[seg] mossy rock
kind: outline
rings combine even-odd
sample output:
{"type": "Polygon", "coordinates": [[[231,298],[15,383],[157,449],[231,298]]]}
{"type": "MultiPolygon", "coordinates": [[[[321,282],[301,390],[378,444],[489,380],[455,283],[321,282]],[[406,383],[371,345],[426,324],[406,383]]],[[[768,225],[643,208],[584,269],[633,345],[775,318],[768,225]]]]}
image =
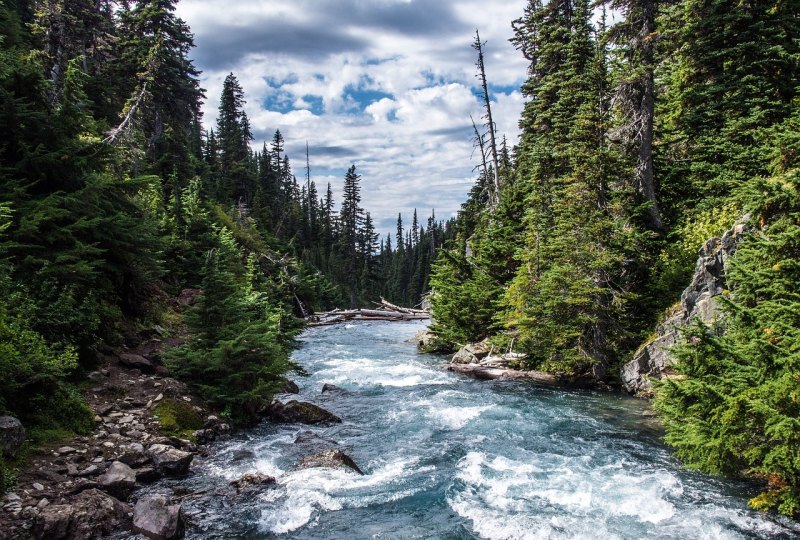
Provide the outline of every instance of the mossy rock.
{"type": "Polygon", "coordinates": [[[160,423],[162,432],[166,434],[191,439],[193,432],[203,427],[203,419],[199,413],[188,403],[171,399],[164,399],[155,407],[154,412],[160,423]]]}

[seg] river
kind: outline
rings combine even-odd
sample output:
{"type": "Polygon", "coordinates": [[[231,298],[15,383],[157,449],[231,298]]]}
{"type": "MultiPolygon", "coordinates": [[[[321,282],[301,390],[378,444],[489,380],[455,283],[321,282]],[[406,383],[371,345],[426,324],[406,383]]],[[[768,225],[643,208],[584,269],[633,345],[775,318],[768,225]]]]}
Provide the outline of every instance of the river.
{"type": "Polygon", "coordinates": [[[199,539],[322,538],[354,539],[379,538],[601,539],[670,538],[795,538],[799,531],[747,509],[747,497],[753,495],[751,487],[684,470],[663,444],[645,402],[614,394],[546,388],[522,382],[478,382],[442,369],[443,357],[418,353],[408,341],[424,324],[373,322],[314,328],[305,332],[294,358],[310,375],[298,379],[302,399],[315,402],[340,416],[344,423],[311,430],[339,443],[364,471],[364,476],[338,469],[294,469],[301,456],[293,440],[305,426],[264,424],[231,440],[217,442],[209,459],[196,461],[190,479],[161,482],[150,490],[167,492],[177,488],[207,492],[207,496],[184,501],[191,522],[186,537],[199,539]],[[229,497],[227,483],[254,469],[278,478],[278,485],[244,497],[229,497]],[[346,395],[320,394],[323,383],[332,383],[350,392],[346,395]]]}

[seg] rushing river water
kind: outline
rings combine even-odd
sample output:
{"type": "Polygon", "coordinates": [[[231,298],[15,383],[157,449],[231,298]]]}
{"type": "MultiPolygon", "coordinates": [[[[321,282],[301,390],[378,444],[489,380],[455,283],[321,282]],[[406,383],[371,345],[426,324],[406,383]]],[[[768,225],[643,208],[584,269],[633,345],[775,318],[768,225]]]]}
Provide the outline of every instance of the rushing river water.
{"type": "Polygon", "coordinates": [[[315,402],[342,417],[343,424],[310,429],[341,444],[365,472],[364,476],[336,469],[294,469],[302,454],[293,440],[307,426],[266,424],[234,439],[217,443],[212,457],[194,466],[195,474],[187,480],[161,483],[151,489],[162,492],[177,486],[210,494],[184,503],[191,522],[187,538],[339,538],[450,538],[589,538],[597,540],[619,538],[796,538],[799,532],[747,509],[748,487],[685,471],[659,441],[660,434],[643,402],[617,395],[546,388],[520,382],[479,382],[444,370],[442,357],[420,354],[406,341],[424,325],[418,323],[360,323],[307,330],[293,358],[310,373],[299,380],[301,399],[315,402]],[[278,478],[278,485],[249,496],[231,497],[226,483],[254,469],[278,478]],[[346,395],[320,394],[323,383],[332,383],[349,391],[346,395]]]}

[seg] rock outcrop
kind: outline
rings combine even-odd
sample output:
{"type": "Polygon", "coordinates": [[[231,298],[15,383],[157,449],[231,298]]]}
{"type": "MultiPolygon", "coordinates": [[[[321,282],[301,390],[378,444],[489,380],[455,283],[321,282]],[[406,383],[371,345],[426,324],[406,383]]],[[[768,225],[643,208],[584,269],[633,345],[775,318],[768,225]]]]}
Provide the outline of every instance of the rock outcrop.
{"type": "Polygon", "coordinates": [[[352,458],[339,449],[329,449],[310,456],[306,457],[301,460],[298,465],[298,469],[314,468],[318,467],[327,468],[337,468],[348,469],[362,475],[364,474],[352,458]]]}
{"type": "Polygon", "coordinates": [[[718,298],[726,292],[726,266],[729,258],[735,253],[737,245],[747,231],[746,223],[750,217],[746,216],[720,238],[713,238],[707,241],[700,250],[691,284],[683,291],[680,302],[669,311],[665,320],[657,326],[655,338],[645,344],[635,353],[634,358],[623,366],[620,373],[622,385],[629,393],[645,397],[652,395],[652,380],[670,377],[674,363],[669,350],[682,340],[681,329],[696,319],[708,325],[716,324],[722,316],[718,306],[718,298]]]}
{"type": "Polygon", "coordinates": [[[300,401],[293,400],[286,403],[275,401],[264,411],[264,415],[274,422],[281,423],[324,424],[337,423],[341,423],[341,418],[326,410],[314,404],[300,401]]]}
{"type": "Polygon", "coordinates": [[[171,505],[165,496],[152,496],[140,499],[134,507],[133,526],[133,531],[153,540],[173,540],[184,537],[185,521],[180,503],[171,505]]]}
{"type": "Polygon", "coordinates": [[[44,507],[36,518],[33,528],[33,536],[38,540],[93,540],[124,529],[129,517],[130,507],[111,496],[97,489],[89,489],[82,492],[65,504],[51,505],[44,507]]]}
{"type": "Polygon", "coordinates": [[[10,457],[14,457],[23,443],[25,438],[25,431],[23,426],[19,420],[11,416],[0,416],[0,456],[10,457]]]}

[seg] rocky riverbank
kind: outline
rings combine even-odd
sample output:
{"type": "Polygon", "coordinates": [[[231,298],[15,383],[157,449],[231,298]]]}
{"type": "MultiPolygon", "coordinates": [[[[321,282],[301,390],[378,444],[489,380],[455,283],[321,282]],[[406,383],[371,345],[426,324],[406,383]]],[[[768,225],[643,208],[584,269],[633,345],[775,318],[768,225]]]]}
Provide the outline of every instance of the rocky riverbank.
{"type": "MultiPolygon", "coordinates": [[[[19,473],[14,490],[3,497],[0,503],[0,539],[81,540],[100,538],[109,534],[130,531],[151,539],[164,540],[182,538],[187,524],[182,502],[188,497],[205,495],[177,490],[171,495],[139,496],[140,488],[164,478],[181,478],[190,476],[195,458],[209,457],[208,443],[228,436],[233,429],[216,414],[184,383],[171,377],[168,369],[160,363],[164,347],[180,345],[184,338],[180,335],[169,337],[164,329],[157,327],[127,338],[130,348],[104,355],[98,370],[89,375],[90,385],[84,395],[94,417],[94,430],[89,434],[37,450],[31,457],[28,466],[19,473]]],[[[295,400],[276,401],[261,413],[275,423],[326,424],[341,422],[338,417],[313,404],[295,400]]],[[[297,443],[307,450],[298,467],[344,467],[360,473],[358,466],[331,441],[310,441],[306,438],[297,443]]],[[[15,419],[8,417],[0,430],[1,452],[12,456],[24,439],[24,431],[15,419]]],[[[230,495],[273,485],[277,479],[250,472],[230,485],[230,495]]],[[[184,291],[176,301],[177,309],[192,304],[196,291],[184,291]]],[[[297,393],[297,385],[287,379],[283,392],[297,393]]],[[[343,391],[330,385],[323,392],[343,391]]]]}
{"type": "Polygon", "coordinates": [[[166,476],[186,475],[195,456],[206,451],[202,444],[229,433],[231,428],[210,411],[200,399],[183,383],[170,377],[167,369],[160,365],[159,360],[164,346],[180,344],[181,338],[163,338],[149,331],[137,346],[122,352],[106,355],[100,369],[90,374],[91,386],[84,395],[93,412],[95,426],[91,434],[35,451],[27,468],[19,473],[15,489],[3,498],[0,516],[0,537],[14,539],[96,538],[113,531],[133,528],[138,523],[139,530],[152,538],[174,538],[180,531],[181,514],[167,501],[138,504],[135,489],[166,476]],[[188,411],[202,423],[186,437],[170,436],[156,412],[177,408],[188,411]]]}

